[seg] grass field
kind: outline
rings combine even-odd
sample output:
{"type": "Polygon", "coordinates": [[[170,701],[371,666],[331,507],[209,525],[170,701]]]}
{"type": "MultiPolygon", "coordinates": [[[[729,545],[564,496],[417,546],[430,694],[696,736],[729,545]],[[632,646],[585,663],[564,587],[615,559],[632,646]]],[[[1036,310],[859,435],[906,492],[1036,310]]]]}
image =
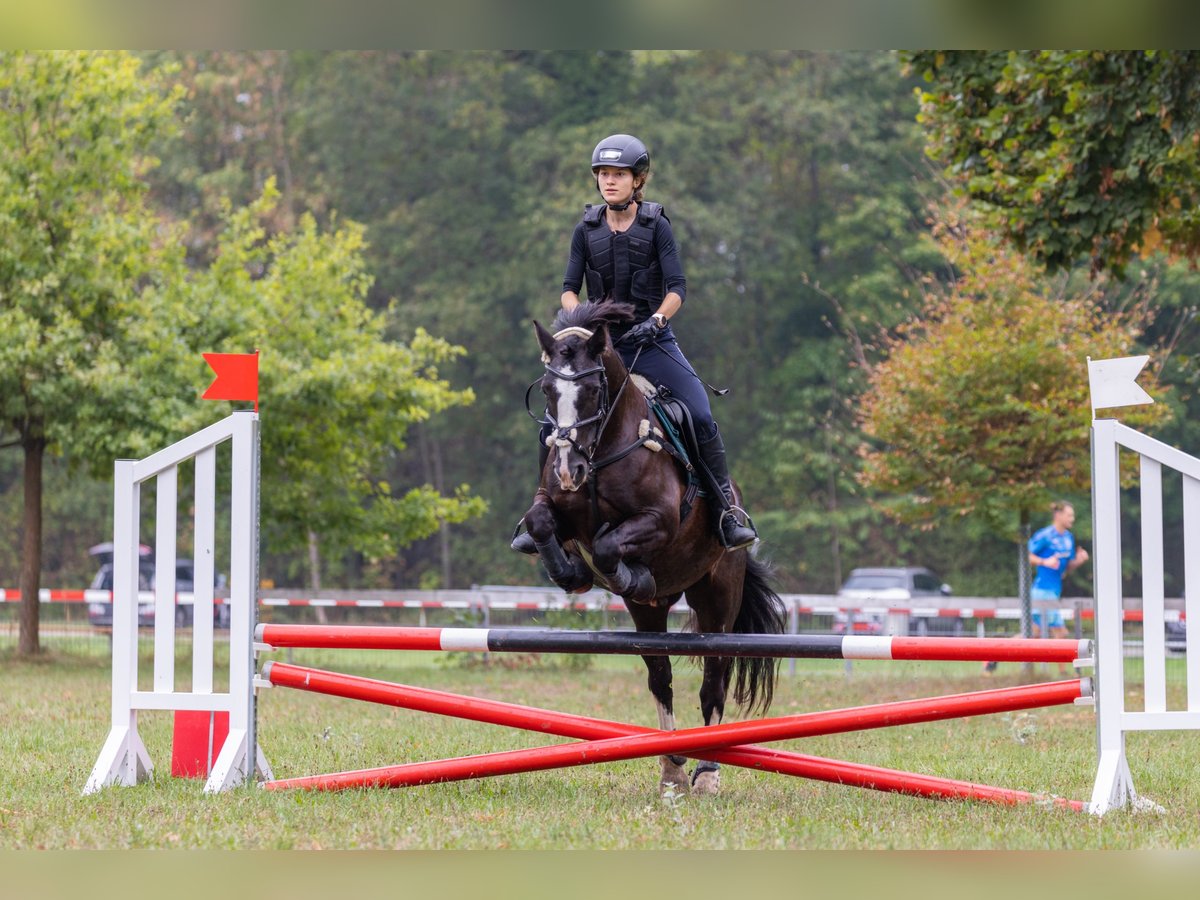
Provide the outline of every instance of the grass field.
{"type": "MultiPolygon", "coordinates": [[[[937,802],[724,767],[722,794],[715,798],[661,798],[656,789],[657,762],[641,760],[393,791],[365,790],[335,794],[267,793],[250,787],[219,796],[204,796],[199,782],[169,778],[170,715],[143,713],[139,727],[156,766],[154,778],[139,787],[79,795],[109,727],[109,664],[103,659],[56,655],[31,663],[0,655],[1,748],[6,762],[0,775],[0,848],[409,848],[413,849],[1000,848],[1017,849],[1200,848],[1200,741],[1185,733],[1143,734],[1130,739],[1129,760],[1139,792],[1165,807],[1165,814],[1116,812],[1102,819],[1042,806],[1008,808],[969,802],[937,802]]],[[[805,753],[1087,800],[1095,772],[1094,720],[1091,708],[1071,706],[782,743],[805,753]]],[[[275,688],[261,694],[258,739],[279,778],[555,743],[558,739],[275,688]]],[[[495,657],[487,668],[442,656],[295,651],[295,662],[428,687],[647,725],[656,724],[640,661],[632,658],[495,657]]],[[[1004,665],[996,676],[983,677],[976,664],[856,662],[849,676],[840,661],[799,661],[795,678],[782,674],[772,713],[784,714],[930,696],[1019,683],[1020,666],[1004,665]]],[[[684,660],[675,666],[679,726],[698,725],[698,668],[684,660]]],[[[1059,677],[1050,666],[1042,680],[1059,677]]]]}

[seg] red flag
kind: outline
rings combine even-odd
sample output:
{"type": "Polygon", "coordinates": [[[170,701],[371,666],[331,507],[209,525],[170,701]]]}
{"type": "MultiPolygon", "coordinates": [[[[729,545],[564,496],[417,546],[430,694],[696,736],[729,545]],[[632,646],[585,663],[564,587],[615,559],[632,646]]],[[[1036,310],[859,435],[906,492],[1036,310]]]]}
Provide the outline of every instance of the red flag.
{"type": "Polygon", "coordinates": [[[258,410],[258,351],[248,354],[204,353],[203,357],[217,376],[209,387],[202,395],[201,399],[218,400],[246,400],[254,402],[256,413],[258,410]]]}

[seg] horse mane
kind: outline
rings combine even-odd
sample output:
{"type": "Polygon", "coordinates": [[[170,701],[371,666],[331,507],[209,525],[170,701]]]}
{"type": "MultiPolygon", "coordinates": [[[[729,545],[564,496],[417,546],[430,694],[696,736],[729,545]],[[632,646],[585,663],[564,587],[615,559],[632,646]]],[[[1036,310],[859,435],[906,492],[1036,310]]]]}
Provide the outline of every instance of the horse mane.
{"type": "Polygon", "coordinates": [[[582,303],[570,310],[562,309],[555,317],[551,330],[554,334],[564,329],[574,327],[583,328],[593,332],[602,325],[606,327],[616,324],[632,321],[635,315],[634,307],[630,304],[605,300],[594,303],[582,303]]]}

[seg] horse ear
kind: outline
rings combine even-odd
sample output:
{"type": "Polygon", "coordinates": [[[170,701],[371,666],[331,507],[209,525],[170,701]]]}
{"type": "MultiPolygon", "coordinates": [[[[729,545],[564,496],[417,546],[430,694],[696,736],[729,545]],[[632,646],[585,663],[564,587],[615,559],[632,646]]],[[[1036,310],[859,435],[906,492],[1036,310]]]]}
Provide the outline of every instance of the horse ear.
{"type": "Polygon", "coordinates": [[[589,356],[596,357],[600,356],[609,344],[608,326],[604,323],[600,323],[595,329],[591,336],[587,339],[586,348],[589,356]]]}
{"type": "Polygon", "coordinates": [[[542,348],[545,355],[549,357],[553,351],[555,340],[553,336],[536,320],[534,320],[535,332],[539,343],[542,348]]]}

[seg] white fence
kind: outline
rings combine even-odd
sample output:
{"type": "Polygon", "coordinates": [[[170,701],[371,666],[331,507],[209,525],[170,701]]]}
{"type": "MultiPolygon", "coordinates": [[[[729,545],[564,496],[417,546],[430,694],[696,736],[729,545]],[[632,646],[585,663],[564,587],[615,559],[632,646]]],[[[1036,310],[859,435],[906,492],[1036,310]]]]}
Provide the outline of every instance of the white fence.
{"type": "Polygon", "coordinates": [[[1186,640],[1186,702],[1183,709],[1169,709],[1167,700],[1164,625],[1167,613],[1163,589],[1163,466],[1182,475],[1184,587],[1184,613],[1189,622],[1200,622],[1200,460],[1110,419],[1093,421],[1092,448],[1096,628],[1098,769],[1089,809],[1098,814],[1137,800],[1125,754],[1125,733],[1146,730],[1200,730],[1200,644],[1194,627],[1188,630],[1186,640]],[[1142,709],[1129,709],[1124,680],[1122,616],[1111,614],[1123,609],[1120,503],[1120,448],[1137,453],[1140,474],[1142,599],[1144,658],[1144,703],[1142,709]]]}
{"type": "Polygon", "coordinates": [[[211,770],[205,791],[218,791],[252,778],[255,762],[266,771],[255,737],[253,635],[256,622],[256,590],[258,570],[258,415],[247,411],[234,414],[142,460],[118,460],[114,467],[114,545],[112,727],[83,792],[88,794],[110,784],[132,785],[148,775],[153,765],[137,730],[139,710],[191,710],[225,712],[229,714],[229,734],[211,770]],[[194,549],[195,581],[191,680],[189,690],[176,690],[175,586],[179,465],[194,460],[194,549]],[[214,691],[213,599],[216,516],[217,447],[229,440],[232,444],[230,554],[230,655],[227,691],[214,691]],[[154,478],[156,495],[154,652],[151,689],[138,689],[138,583],[141,486],[154,478]]]}

